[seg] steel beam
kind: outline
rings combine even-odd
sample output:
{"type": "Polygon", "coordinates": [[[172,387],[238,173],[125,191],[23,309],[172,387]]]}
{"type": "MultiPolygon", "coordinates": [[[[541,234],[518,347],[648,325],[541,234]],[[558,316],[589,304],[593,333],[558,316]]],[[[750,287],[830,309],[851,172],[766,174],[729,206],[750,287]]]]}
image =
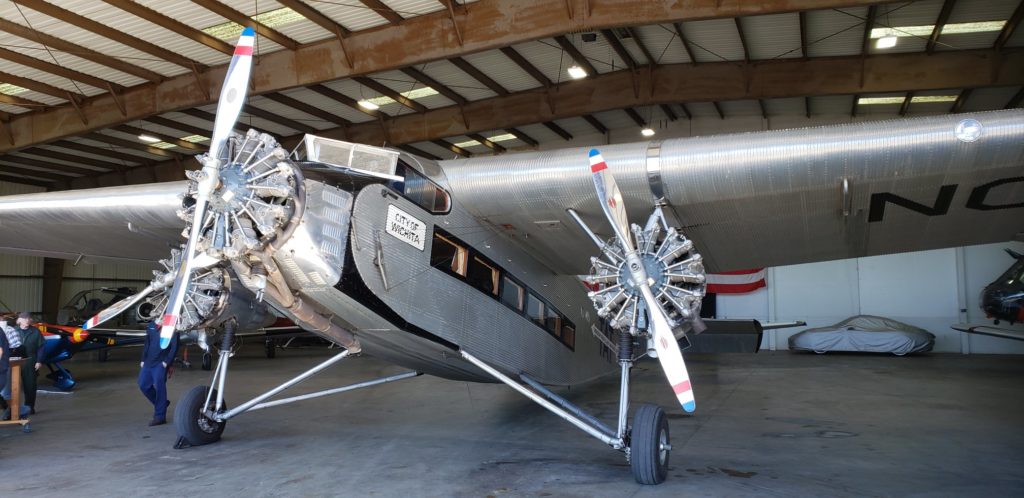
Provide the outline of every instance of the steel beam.
{"type": "MultiPolygon", "coordinates": [[[[296,50],[285,50],[262,55],[260,63],[253,68],[254,95],[404,67],[555,36],[580,29],[576,20],[552,14],[550,0],[518,0],[513,10],[503,0],[480,0],[460,14],[463,42],[460,46],[454,38],[448,11],[440,11],[404,20],[401,24],[356,32],[346,39],[346,51],[361,54],[350,68],[345,62],[344,51],[335,38],[299,46],[296,50]],[[494,29],[494,26],[513,26],[517,29],[494,29]]],[[[50,109],[45,113],[33,113],[12,117],[11,124],[15,145],[0,141],[0,152],[88,132],[168,112],[212,103],[218,94],[227,68],[227,64],[212,68],[201,75],[207,90],[198,89],[192,73],[168,78],[160,83],[138,85],[121,94],[126,114],[122,114],[112,95],[106,94],[89,98],[83,108],[88,120],[82,120],[74,109],[50,109]]],[[[759,2],[722,2],[718,0],[695,0],[688,2],[651,2],[647,0],[589,0],[590,10],[587,19],[589,29],[669,23],[693,20],[791,12],[802,10],[860,6],[886,3],[879,0],[767,0],[759,2]]]]}

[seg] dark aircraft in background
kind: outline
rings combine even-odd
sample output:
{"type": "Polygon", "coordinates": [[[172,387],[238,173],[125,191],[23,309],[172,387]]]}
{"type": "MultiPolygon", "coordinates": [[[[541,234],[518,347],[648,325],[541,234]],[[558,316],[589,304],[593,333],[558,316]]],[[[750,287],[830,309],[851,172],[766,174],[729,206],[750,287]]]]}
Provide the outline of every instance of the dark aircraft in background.
{"type": "Polygon", "coordinates": [[[1024,255],[1007,248],[1006,252],[1016,260],[1003,274],[984,288],[981,293],[981,307],[988,318],[992,319],[995,326],[960,324],[953,326],[953,329],[964,332],[1017,340],[1024,340],[1024,331],[1000,327],[1001,323],[1005,322],[1011,326],[1017,323],[1024,323],[1024,255]]]}

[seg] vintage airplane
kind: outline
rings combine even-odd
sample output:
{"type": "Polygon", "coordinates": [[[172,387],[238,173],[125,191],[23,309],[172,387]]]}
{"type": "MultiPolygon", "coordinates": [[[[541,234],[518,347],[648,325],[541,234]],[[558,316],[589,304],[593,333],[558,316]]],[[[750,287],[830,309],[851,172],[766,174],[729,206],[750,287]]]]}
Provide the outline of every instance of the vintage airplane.
{"type": "Polygon", "coordinates": [[[230,133],[245,96],[253,33],[248,29],[240,40],[222,91],[209,153],[199,157],[203,169],[186,173],[189,181],[0,197],[0,225],[20,225],[21,237],[1,240],[1,251],[71,258],[154,261],[187,239],[148,288],[121,303],[146,300],[163,313],[163,337],[190,330],[219,335],[223,345],[211,385],[192,388],[178,403],[174,417],[182,445],[217,442],[228,420],[247,411],[425,374],[466,381],[502,382],[625,455],[638,482],[654,485],[665,480],[671,447],[664,409],[643,403],[628,420],[630,369],[644,355],[657,356],[683,409],[695,410],[695,398],[676,339],[703,328],[698,311],[705,288],[704,273],[1010,240],[1024,233],[1024,111],[1016,110],[604,146],[600,152],[570,149],[436,162],[388,149],[307,136],[291,155],[270,136],[251,131],[243,137],[230,133]],[[270,308],[347,350],[260,396],[227,410],[224,400],[232,336],[270,308]],[[266,400],[348,356],[363,351],[412,370],[407,373],[283,400],[266,400]],[[619,417],[610,427],[545,387],[578,385],[616,371],[621,375],[619,417]],[[76,240],[73,254],[47,237],[54,232],[76,240]],[[587,270],[598,290],[587,292],[575,276],[587,270]],[[627,218],[648,220],[643,226],[629,224],[627,218]]]}

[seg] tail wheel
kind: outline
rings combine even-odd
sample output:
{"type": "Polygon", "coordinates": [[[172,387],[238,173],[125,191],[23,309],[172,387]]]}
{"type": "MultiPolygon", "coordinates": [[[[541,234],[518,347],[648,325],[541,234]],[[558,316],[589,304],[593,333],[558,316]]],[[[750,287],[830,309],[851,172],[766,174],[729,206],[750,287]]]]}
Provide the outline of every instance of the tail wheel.
{"type": "MultiPolygon", "coordinates": [[[[185,394],[176,406],[174,414],[174,422],[179,436],[184,437],[193,446],[209,444],[219,440],[226,425],[226,421],[217,421],[204,415],[208,386],[196,386],[185,394]]],[[[212,389],[211,404],[215,402],[217,391],[212,389]]]]}
{"type": "Polygon", "coordinates": [[[669,456],[671,449],[669,442],[669,428],[664,411],[660,406],[649,404],[642,404],[638,408],[633,417],[630,445],[630,456],[632,472],[636,481],[641,484],[652,485],[663,483],[667,476],[669,456]]]}

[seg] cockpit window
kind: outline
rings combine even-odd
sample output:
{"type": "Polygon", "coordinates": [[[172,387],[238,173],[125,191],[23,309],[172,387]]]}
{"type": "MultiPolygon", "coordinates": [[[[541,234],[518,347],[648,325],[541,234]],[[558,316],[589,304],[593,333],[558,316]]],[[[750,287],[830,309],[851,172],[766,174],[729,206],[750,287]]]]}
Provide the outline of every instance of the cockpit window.
{"type": "Polygon", "coordinates": [[[404,196],[424,209],[434,214],[445,214],[450,211],[451,203],[449,194],[442,188],[411,167],[400,161],[397,166],[396,175],[405,177],[401,185],[395,185],[396,190],[401,191],[404,196]]]}

